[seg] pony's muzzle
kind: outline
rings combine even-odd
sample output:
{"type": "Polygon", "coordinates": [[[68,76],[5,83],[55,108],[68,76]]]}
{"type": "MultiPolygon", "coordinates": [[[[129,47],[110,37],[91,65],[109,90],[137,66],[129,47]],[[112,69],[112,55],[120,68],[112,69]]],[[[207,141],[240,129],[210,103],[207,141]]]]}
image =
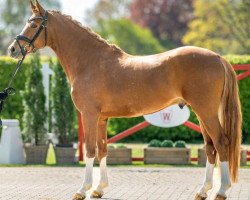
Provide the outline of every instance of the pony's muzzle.
{"type": "Polygon", "coordinates": [[[8,47],[8,53],[10,57],[17,59],[21,56],[21,50],[18,45],[17,45],[15,41],[8,47]]]}
{"type": "Polygon", "coordinates": [[[9,56],[13,57],[16,53],[16,49],[15,46],[11,45],[8,47],[8,52],[9,56]]]}

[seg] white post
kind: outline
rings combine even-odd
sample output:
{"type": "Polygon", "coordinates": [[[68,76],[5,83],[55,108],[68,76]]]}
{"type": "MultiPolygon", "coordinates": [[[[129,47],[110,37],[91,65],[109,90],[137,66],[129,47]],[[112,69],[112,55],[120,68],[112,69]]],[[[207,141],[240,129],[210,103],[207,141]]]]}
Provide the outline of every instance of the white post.
{"type": "MultiPolygon", "coordinates": [[[[50,86],[50,76],[54,74],[53,70],[50,69],[49,64],[50,63],[44,63],[41,70],[43,79],[44,92],[46,97],[45,107],[48,112],[49,108],[49,102],[50,86]]],[[[49,123],[47,123],[47,129],[49,129],[49,123]]]]}
{"type": "Polygon", "coordinates": [[[46,108],[48,111],[49,107],[49,94],[50,90],[49,92],[50,75],[53,75],[54,72],[50,69],[49,64],[50,63],[44,63],[41,70],[42,72],[43,78],[43,82],[44,90],[46,98],[46,108]]]}
{"type": "Polygon", "coordinates": [[[25,162],[23,146],[23,142],[21,137],[21,133],[18,120],[2,120],[3,122],[3,127],[0,145],[0,164],[24,164],[25,162]]]}

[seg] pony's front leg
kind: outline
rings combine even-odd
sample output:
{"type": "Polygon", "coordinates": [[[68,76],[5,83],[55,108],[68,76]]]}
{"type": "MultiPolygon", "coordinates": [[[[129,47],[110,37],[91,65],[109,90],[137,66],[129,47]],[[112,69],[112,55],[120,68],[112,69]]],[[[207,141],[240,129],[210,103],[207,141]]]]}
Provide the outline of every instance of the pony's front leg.
{"type": "Polygon", "coordinates": [[[96,112],[84,112],[84,114],[82,114],[82,118],[85,136],[85,150],[86,154],[85,159],[86,166],[85,167],[85,176],[84,181],[82,185],[75,195],[73,199],[74,200],[83,200],[87,197],[86,192],[91,189],[93,180],[93,165],[95,157],[96,144],[97,130],[98,113],[96,112]]]}
{"type": "Polygon", "coordinates": [[[101,175],[99,185],[97,187],[93,192],[91,196],[93,198],[101,198],[104,194],[104,193],[103,189],[107,187],[108,187],[108,179],[107,172],[106,161],[106,157],[105,157],[101,159],[100,164],[100,177],[101,175]]]}
{"type": "Polygon", "coordinates": [[[100,164],[100,181],[98,187],[93,191],[92,196],[94,198],[101,198],[104,194],[104,193],[103,189],[107,187],[108,185],[108,179],[106,162],[107,154],[107,119],[100,118],[98,122],[98,135],[97,139],[98,153],[98,157],[100,164]]]}

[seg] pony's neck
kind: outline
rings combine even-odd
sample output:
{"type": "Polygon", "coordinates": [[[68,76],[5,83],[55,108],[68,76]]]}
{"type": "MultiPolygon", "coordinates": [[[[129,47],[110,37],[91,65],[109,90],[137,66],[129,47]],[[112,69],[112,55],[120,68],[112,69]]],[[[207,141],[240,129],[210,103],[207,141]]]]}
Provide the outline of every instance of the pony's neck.
{"type": "Polygon", "coordinates": [[[98,59],[102,59],[109,55],[110,52],[120,54],[123,52],[118,48],[109,44],[102,39],[96,34],[90,31],[86,28],[82,27],[68,17],[57,12],[51,11],[50,16],[48,23],[48,46],[52,48],[57,55],[58,58],[61,63],[70,83],[72,84],[76,76],[80,74],[85,70],[87,70],[89,63],[94,62],[92,61],[98,62],[98,59]],[[102,52],[101,54],[97,52],[102,52]]]}

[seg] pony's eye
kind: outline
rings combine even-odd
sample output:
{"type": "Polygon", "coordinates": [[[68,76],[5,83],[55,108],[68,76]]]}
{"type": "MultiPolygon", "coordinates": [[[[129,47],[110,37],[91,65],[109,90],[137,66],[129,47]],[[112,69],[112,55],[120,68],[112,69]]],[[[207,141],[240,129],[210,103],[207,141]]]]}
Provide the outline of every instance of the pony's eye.
{"type": "Polygon", "coordinates": [[[30,25],[31,28],[37,28],[37,26],[33,21],[30,25]]]}

